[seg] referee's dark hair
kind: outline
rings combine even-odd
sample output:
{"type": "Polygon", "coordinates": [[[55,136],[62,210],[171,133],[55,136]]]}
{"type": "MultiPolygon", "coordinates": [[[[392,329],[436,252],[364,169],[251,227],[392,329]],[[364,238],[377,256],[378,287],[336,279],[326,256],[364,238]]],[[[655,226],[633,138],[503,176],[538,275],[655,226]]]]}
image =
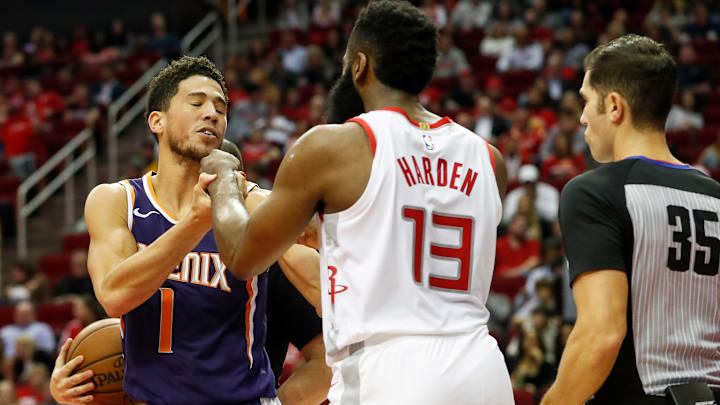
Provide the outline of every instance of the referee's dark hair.
{"type": "Polygon", "coordinates": [[[629,33],[606,44],[599,46],[586,56],[584,63],[585,72],[589,71],[589,85],[599,94],[598,113],[604,113],[604,99],[611,92],[616,92],[623,96],[629,106],[634,127],[640,129],[664,130],[666,119],[671,108],[676,88],[676,77],[677,73],[675,61],[663,45],[647,37],[629,33]]]}

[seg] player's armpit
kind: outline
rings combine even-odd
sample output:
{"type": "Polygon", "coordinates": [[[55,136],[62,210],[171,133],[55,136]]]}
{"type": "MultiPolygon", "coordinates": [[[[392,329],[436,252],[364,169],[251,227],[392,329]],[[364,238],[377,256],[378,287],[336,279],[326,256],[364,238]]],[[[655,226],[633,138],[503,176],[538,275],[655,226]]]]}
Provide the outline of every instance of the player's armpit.
{"type": "Polygon", "coordinates": [[[542,405],[557,404],[583,404],[601,387],[613,367],[627,330],[626,318],[627,314],[628,284],[626,272],[617,270],[599,270],[582,273],[573,284],[574,296],[578,312],[577,321],[571,333],[561,359],[556,381],[543,399],[542,405]]]}

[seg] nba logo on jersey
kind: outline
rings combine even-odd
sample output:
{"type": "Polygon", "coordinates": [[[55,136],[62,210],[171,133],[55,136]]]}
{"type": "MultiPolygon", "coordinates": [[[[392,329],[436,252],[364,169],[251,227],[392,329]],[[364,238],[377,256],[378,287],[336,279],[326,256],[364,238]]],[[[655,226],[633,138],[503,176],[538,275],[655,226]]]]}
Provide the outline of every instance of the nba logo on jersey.
{"type": "Polygon", "coordinates": [[[423,138],[425,146],[426,149],[430,151],[435,150],[435,145],[433,144],[432,137],[428,134],[423,134],[423,138]]]}

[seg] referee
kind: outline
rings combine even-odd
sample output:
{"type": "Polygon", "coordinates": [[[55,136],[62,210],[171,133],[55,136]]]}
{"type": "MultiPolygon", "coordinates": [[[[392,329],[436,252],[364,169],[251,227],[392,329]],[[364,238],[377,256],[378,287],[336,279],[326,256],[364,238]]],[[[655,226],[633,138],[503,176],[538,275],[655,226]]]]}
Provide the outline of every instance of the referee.
{"type": "Polygon", "coordinates": [[[667,147],[664,125],[673,100],[676,83],[676,64],[662,45],[646,37],[626,35],[596,48],[585,59],[585,75],[580,92],[586,103],[580,122],[587,127],[585,137],[594,158],[606,165],[575,178],[563,190],[560,205],[560,219],[578,317],[561,360],[556,380],[543,399],[542,404],[582,404],[594,396],[590,404],[712,404],[712,397],[695,396],[691,402],[664,398],[689,387],[685,383],[702,382],[711,388],[716,399],[720,398],[720,193],[720,184],[675,158],[667,147]]]}

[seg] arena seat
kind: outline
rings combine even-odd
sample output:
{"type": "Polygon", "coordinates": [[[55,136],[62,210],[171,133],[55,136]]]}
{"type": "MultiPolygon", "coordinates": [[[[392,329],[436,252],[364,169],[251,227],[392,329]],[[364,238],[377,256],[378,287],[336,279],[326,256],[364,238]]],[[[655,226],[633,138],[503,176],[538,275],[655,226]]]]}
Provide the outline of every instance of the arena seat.
{"type": "Polygon", "coordinates": [[[38,262],[38,270],[47,276],[50,282],[51,287],[54,287],[60,279],[70,274],[70,254],[60,254],[58,255],[47,255],[40,258],[38,262]]]}
{"type": "Polygon", "coordinates": [[[37,311],[37,317],[38,321],[44,322],[48,323],[55,332],[55,333],[59,333],[67,323],[73,319],[73,303],[65,303],[63,304],[43,304],[38,306],[37,311]]]}
{"type": "Polygon", "coordinates": [[[63,237],[63,253],[71,253],[72,251],[80,248],[85,249],[89,248],[90,241],[90,237],[88,233],[80,233],[76,234],[68,234],[63,237]]]}
{"type": "Polygon", "coordinates": [[[530,392],[523,390],[514,390],[513,392],[514,400],[516,405],[535,405],[535,400],[533,396],[530,392]]]}

